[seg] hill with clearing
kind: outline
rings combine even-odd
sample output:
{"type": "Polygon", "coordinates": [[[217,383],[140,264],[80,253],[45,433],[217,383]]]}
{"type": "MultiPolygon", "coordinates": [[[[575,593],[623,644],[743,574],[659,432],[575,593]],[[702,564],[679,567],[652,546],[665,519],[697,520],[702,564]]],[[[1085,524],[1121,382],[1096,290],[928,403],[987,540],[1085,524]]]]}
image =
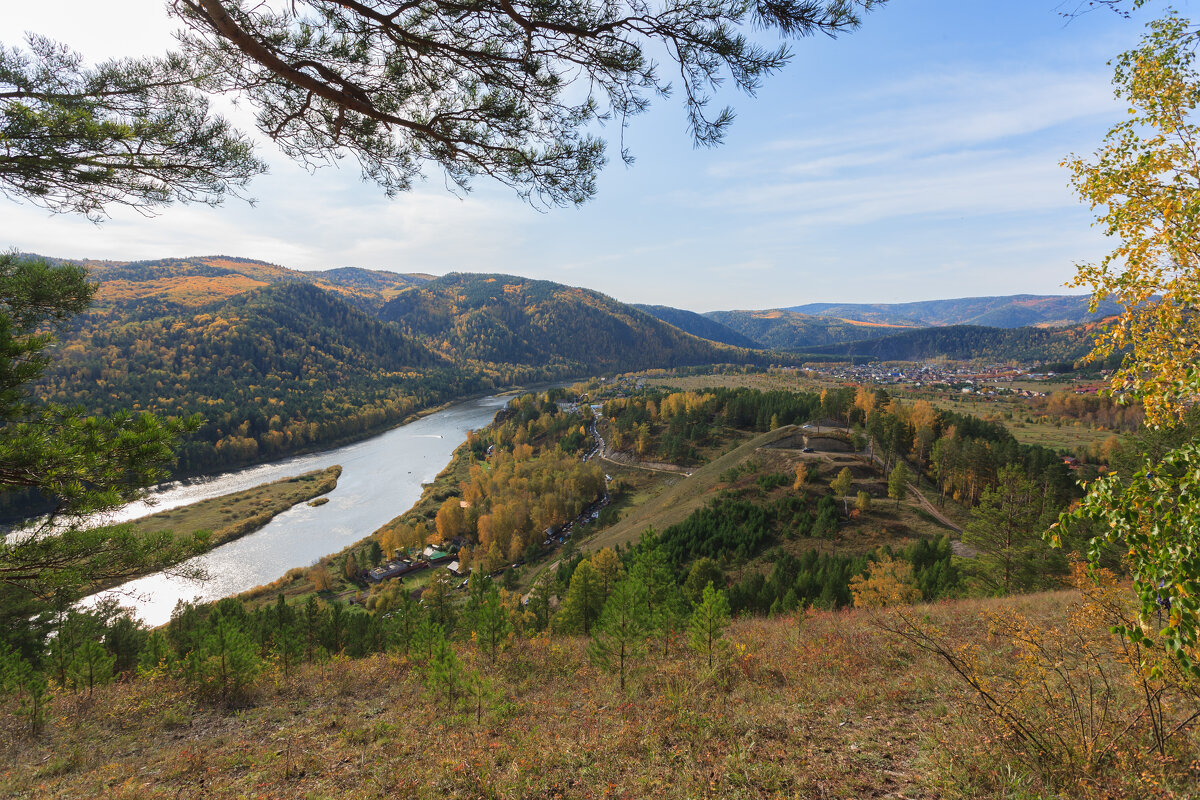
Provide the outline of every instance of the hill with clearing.
{"type": "Polygon", "coordinates": [[[345,268],[317,271],[295,270],[259,260],[225,256],[204,256],[199,257],[126,262],[90,260],[75,261],[51,259],[58,262],[82,264],[98,284],[97,301],[99,305],[121,305],[152,299],[190,307],[197,307],[270,285],[288,282],[307,283],[340,295],[348,302],[369,311],[376,310],[403,289],[428,281],[431,276],[418,274],[405,275],[386,271],[345,268]]]}
{"type": "Polygon", "coordinates": [[[746,462],[762,447],[796,433],[795,425],[785,427],[758,435],[692,472],[686,479],[681,477],[673,478],[661,493],[634,508],[615,524],[588,540],[586,546],[590,551],[636,542],[646,528],[661,530],[683,521],[694,511],[703,506],[717,486],[722,483],[721,474],[746,462]]]}

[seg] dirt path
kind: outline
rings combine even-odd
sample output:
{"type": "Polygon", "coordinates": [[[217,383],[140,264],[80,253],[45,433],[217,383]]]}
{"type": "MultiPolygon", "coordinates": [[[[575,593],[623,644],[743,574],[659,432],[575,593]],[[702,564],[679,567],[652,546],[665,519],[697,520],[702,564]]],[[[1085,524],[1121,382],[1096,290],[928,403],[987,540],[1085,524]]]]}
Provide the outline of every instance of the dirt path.
{"type": "Polygon", "coordinates": [[[591,432],[597,443],[595,453],[600,459],[616,465],[651,471],[682,475],[686,477],[691,475],[693,471],[674,465],[655,462],[645,463],[623,452],[610,450],[606,441],[600,434],[595,422],[591,426],[591,432]]]}
{"type": "Polygon", "coordinates": [[[614,458],[613,455],[624,455],[617,453],[602,452],[599,457],[603,460],[616,465],[645,470],[686,476],[690,476],[691,472],[682,467],[673,465],[659,464],[652,466],[627,456],[623,458],[614,458]]]}
{"type": "MultiPolygon", "coordinates": [[[[921,507],[937,521],[961,536],[963,529],[952,521],[933,505],[913,483],[907,481],[906,485],[909,491],[917,500],[921,507]]],[[[959,539],[951,539],[951,546],[954,554],[966,558],[974,558],[977,554],[977,550],[959,539]]],[[[883,463],[877,454],[873,454],[872,458],[882,469],[883,463]]]]}
{"type": "Polygon", "coordinates": [[[915,496],[922,507],[932,516],[945,526],[950,528],[960,534],[963,532],[962,528],[953,522],[928,501],[916,486],[912,483],[907,483],[908,488],[915,496]]]}
{"type": "MultiPolygon", "coordinates": [[[[931,503],[925,497],[912,483],[907,483],[908,487],[916,497],[924,510],[944,525],[955,531],[961,536],[963,529],[953,522],[942,513],[931,503]]],[[[977,556],[978,552],[975,548],[963,542],[959,539],[951,539],[952,552],[960,557],[973,558],[977,556]]]]}

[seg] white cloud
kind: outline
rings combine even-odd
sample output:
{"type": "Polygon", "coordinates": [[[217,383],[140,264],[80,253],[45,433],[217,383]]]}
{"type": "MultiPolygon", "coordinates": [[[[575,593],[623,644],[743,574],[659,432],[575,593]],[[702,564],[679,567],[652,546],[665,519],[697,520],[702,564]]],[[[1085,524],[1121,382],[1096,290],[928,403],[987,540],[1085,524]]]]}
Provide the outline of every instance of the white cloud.
{"type": "MultiPolygon", "coordinates": [[[[502,187],[480,181],[477,192],[462,200],[446,192],[439,176],[392,201],[360,179],[352,159],[311,175],[264,146],[273,171],[252,184],[256,208],[232,201],[222,208],[171,208],[152,221],[122,209],[101,226],[0,200],[0,244],[59,256],[128,259],[221,253],[259,258],[306,270],[344,265],[439,273],[452,270],[512,272],[595,288],[626,301],[667,303],[697,309],[791,305],[812,300],[881,300],[1060,289],[1074,261],[1097,257],[1104,244],[1069,189],[1058,162],[1071,151],[1089,153],[1119,109],[1112,97],[1104,58],[1119,50],[1113,39],[1066,28],[1059,49],[998,57],[996,50],[950,59],[938,55],[890,72],[887,51],[855,51],[856,36],[832,44],[860,63],[853,74],[828,76],[812,85],[811,76],[788,71],[774,84],[792,88],[760,102],[721,151],[688,152],[677,105],[650,113],[633,124],[642,160],[630,171],[613,164],[601,179],[601,196],[584,208],[535,213],[502,187]]],[[[42,29],[96,57],[166,49],[172,24],[156,6],[116,0],[100,4],[17,4],[0,19],[0,42],[13,43],[15,30],[42,29]]],[[[244,126],[249,112],[242,106],[228,112],[244,126]]],[[[910,13],[897,2],[888,20],[910,13]]]]}

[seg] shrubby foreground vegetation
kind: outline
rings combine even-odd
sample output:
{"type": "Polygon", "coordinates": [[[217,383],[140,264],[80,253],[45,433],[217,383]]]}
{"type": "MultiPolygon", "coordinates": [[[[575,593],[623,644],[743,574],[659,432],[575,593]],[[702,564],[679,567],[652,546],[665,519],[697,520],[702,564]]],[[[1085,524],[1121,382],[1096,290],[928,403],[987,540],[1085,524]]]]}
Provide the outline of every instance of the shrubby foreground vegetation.
{"type": "Polygon", "coordinates": [[[305,613],[243,612],[231,600],[205,614],[185,611],[145,650],[162,654],[156,667],[149,656],[139,678],[90,688],[83,655],[66,672],[64,687],[43,698],[40,735],[28,736],[29,712],[3,717],[6,767],[0,785],[12,797],[164,797],[203,791],[212,797],[463,796],[639,796],[659,792],[681,796],[788,797],[811,792],[833,797],[942,796],[1186,797],[1196,783],[1194,731],[1180,726],[1195,703],[1195,687],[1175,672],[1151,677],[1107,629],[1113,609],[1127,614],[1126,592],[1051,593],[1004,600],[948,601],[919,609],[915,620],[902,611],[816,610],[741,619],[727,626],[710,587],[683,630],[672,632],[636,621],[618,583],[605,604],[595,636],[533,633],[494,587],[485,587],[452,623],[462,632],[449,642],[430,611],[419,611],[410,635],[399,611],[377,637],[331,608],[318,616],[310,662],[305,613]],[[349,656],[374,638],[380,652],[349,656]],[[974,691],[947,664],[987,691],[974,691]],[[259,624],[278,633],[261,641],[259,624]],[[889,630],[913,640],[904,647],[889,630]],[[343,652],[329,654],[341,635],[343,652]]]}

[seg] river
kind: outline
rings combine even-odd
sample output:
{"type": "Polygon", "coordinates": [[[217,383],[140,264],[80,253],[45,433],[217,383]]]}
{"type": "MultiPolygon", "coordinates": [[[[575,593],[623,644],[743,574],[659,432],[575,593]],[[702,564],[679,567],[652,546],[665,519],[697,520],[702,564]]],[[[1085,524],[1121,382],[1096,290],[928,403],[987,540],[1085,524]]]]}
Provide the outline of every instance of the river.
{"type": "Polygon", "coordinates": [[[296,457],[216,476],[202,481],[167,485],[152,492],[153,505],[141,502],[128,505],[112,515],[112,521],[121,521],[257,486],[262,483],[337,464],[344,467],[337,488],[327,495],[329,502],[314,508],[303,503],[277,516],[263,528],[195,559],[211,576],[203,584],[159,573],[142,578],[86,600],[89,604],[99,597],[114,595],[152,627],[166,622],[178,600],[213,600],[275,580],[292,567],[307,566],[369,534],[410,508],[420,497],[423,483],[431,482],[448,463],[455,448],[465,440],[468,431],[485,427],[510,398],[494,396],[460,403],[364,441],[336,449],[296,457]]]}

